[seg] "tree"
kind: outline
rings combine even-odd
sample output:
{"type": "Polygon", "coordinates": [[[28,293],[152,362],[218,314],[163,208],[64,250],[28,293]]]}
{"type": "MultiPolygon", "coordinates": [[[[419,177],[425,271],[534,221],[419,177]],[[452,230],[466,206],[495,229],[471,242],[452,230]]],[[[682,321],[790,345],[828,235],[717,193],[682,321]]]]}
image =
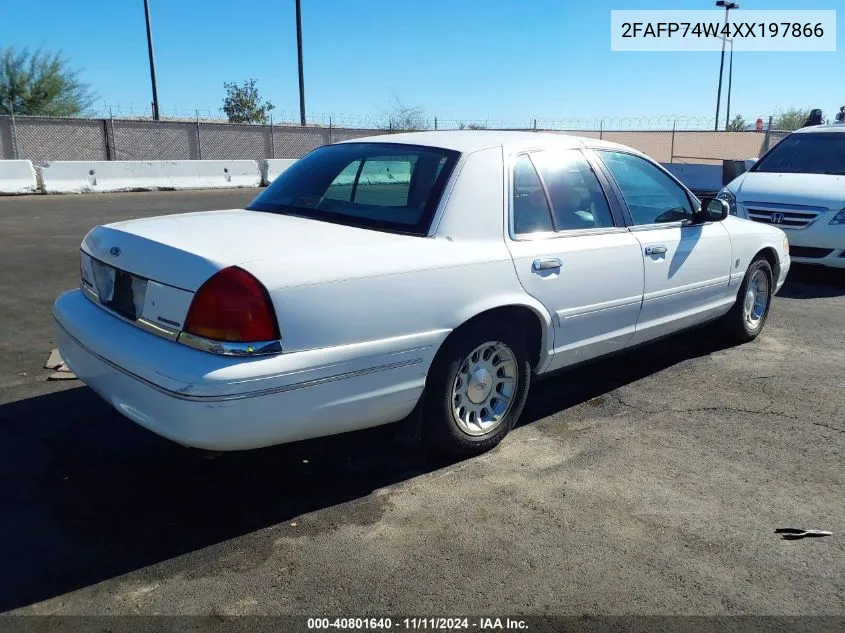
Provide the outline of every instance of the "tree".
{"type": "Polygon", "coordinates": [[[459,130],[482,130],[487,129],[485,125],[479,123],[473,122],[466,124],[462,121],[459,126],[459,130]]]}
{"type": "Polygon", "coordinates": [[[223,109],[230,123],[266,124],[269,119],[269,113],[276,107],[269,101],[261,102],[254,77],[239,85],[233,82],[224,82],[224,88],[226,92],[226,96],[223,101],[223,109]]]}
{"type": "Polygon", "coordinates": [[[785,111],[778,110],[775,115],[773,120],[772,127],[774,130],[793,131],[801,128],[808,117],[810,113],[810,109],[803,109],[791,108],[785,111]]]}
{"type": "Polygon", "coordinates": [[[744,131],[747,124],[742,115],[738,114],[729,122],[727,129],[729,131],[744,131]]]}
{"type": "Polygon", "coordinates": [[[415,106],[414,107],[406,106],[396,97],[393,109],[388,115],[388,129],[395,131],[417,131],[429,129],[428,121],[424,118],[424,111],[421,107],[415,106]]]}
{"type": "Polygon", "coordinates": [[[46,52],[38,49],[31,53],[27,48],[17,52],[12,46],[0,50],[0,112],[21,115],[62,116],[76,116],[85,113],[96,98],[88,85],[79,80],[79,71],[69,68],[67,60],[58,52],[46,52]]]}

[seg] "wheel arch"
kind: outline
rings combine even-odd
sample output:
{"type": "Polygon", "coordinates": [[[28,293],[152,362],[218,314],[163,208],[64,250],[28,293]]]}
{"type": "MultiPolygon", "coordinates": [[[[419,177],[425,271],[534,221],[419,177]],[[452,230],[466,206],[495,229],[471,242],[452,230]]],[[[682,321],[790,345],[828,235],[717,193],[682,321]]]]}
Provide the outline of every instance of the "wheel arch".
{"type": "Polygon", "coordinates": [[[765,246],[756,253],[752,261],[762,258],[768,261],[772,269],[773,277],[772,284],[775,285],[780,277],[780,261],[776,249],[771,246],[765,246]]]}
{"type": "Polygon", "coordinates": [[[463,312],[456,321],[456,325],[440,346],[438,353],[448,342],[467,328],[487,319],[499,319],[515,325],[526,332],[526,343],[529,352],[532,368],[539,373],[547,363],[551,354],[553,339],[553,328],[552,317],[543,305],[523,297],[508,297],[495,301],[490,301],[474,305],[463,312]]]}

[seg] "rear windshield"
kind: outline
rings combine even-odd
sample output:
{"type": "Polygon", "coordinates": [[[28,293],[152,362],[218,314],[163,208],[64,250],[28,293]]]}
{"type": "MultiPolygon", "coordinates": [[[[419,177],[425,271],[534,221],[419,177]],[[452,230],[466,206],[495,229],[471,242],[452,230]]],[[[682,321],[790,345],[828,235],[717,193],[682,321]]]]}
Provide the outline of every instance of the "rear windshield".
{"type": "Polygon", "coordinates": [[[291,215],[373,229],[420,235],[427,234],[445,185],[459,156],[457,152],[435,148],[400,144],[376,143],[343,143],[318,148],[294,164],[283,173],[246,208],[252,210],[291,215]]]}
{"type": "Polygon", "coordinates": [[[752,171],[775,173],[797,173],[820,174],[845,175],[845,133],[831,132],[827,133],[809,133],[789,135],[753,166],[752,171]]]}

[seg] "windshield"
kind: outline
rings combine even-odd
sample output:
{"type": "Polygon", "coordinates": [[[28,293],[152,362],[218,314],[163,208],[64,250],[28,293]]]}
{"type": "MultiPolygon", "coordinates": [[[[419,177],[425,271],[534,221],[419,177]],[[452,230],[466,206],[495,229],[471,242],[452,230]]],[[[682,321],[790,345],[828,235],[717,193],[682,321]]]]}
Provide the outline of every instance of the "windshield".
{"type": "Polygon", "coordinates": [[[446,183],[459,155],[454,151],[412,145],[381,143],[344,143],[319,148],[295,163],[283,173],[246,208],[252,210],[291,215],[367,228],[420,235],[427,233],[446,183]]]}
{"type": "Polygon", "coordinates": [[[818,133],[791,134],[777,145],[753,167],[752,171],[772,173],[797,173],[845,175],[845,133],[829,132],[818,133]]]}

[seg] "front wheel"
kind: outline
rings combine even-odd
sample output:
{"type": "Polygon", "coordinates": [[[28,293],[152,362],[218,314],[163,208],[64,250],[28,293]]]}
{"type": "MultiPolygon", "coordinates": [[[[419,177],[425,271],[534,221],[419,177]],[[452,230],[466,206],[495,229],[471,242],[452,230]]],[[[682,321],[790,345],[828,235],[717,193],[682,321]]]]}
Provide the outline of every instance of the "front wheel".
{"type": "Polygon", "coordinates": [[[472,455],[491,449],[500,442],[511,429],[522,412],[529,388],[531,367],[523,335],[510,324],[497,321],[487,321],[454,333],[437,355],[429,373],[423,410],[423,435],[429,445],[439,450],[460,455],[472,455]]]}
{"type": "Polygon", "coordinates": [[[730,311],[724,318],[724,324],[726,332],[730,338],[740,343],[752,341],[760,334],[768,315],[773,291],[773,275],[771,267],[767,260],[761,258],[753,261],[747,271],[739,291],[736,302],[730,311]]]}

